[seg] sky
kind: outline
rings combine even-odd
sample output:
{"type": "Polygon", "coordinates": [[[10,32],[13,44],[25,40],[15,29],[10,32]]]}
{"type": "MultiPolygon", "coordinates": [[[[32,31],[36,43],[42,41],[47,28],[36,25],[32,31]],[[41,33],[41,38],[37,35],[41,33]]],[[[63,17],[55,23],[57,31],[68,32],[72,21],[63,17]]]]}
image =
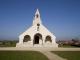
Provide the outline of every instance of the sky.
{"type": "Polygon", "coordinates": [[[44,26],[45,26],[56,36],[57,40],[62,40],[66,39],[66,40],[78,37],[80,37],[80,0],[0,0],[0,40],[18,40],[18,36],[26,30],[32,25],[33,18],[37,8],[39,9],[41,15],[41,19],[42,21],[44,26]]]}

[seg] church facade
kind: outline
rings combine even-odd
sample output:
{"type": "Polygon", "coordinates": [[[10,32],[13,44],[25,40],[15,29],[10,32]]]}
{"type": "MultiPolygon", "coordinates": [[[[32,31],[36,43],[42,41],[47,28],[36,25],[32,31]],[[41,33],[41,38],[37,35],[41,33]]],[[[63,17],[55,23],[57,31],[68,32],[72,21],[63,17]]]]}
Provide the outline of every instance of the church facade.
{"type": "Polygon", "coordinates": [[[20,35],[19,37],[19,41],[16,45],[16,47],[58,47],[58,44],[56,42],[56,37],[43,25],[41,19],[40,14],[38,8],[35,14],[32,26],[27,30],[20,35]]]}

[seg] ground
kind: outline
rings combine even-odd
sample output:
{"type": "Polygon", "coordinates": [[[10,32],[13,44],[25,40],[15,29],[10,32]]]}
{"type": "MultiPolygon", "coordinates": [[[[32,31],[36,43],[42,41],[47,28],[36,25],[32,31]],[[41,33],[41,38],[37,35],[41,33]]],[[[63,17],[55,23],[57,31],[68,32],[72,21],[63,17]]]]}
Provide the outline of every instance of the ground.
{"type": "MultiPolygon", "coordinates": [[[[56,51],[68,51],[69,52],[69,51],[77,51],[80,52],[80,48],[37,48],[35,47],[35,48],[30,48],[29,46],[28,48],[26,47],[26,48],[16,48],[16,47],[3,47],[3,48],[0,48],[0,51],[6,50],[5,51],[23,51],[24,52],[24,51],[38,51],[40,53],[40,52],[43,53],[43,56],[46,56],[49,60],[67,60],[67,58],[65,58],[59,55],[59,54],[52,53],[51,51],[57,52],[56,51]]],[[[36,56],[37,57],[38,55],[37,54],[39,53],[36,54],[36,55],[32,54],[30,56],[32,56],[32,57],[30,57],[31,59],[33,56],[36,56]],[[37,55],[37,56],[36,55],[37,55]]],[[[4,58],[4,57],[7,57],[5,56],[6,55],[1,52],[0,54],[2,55],[4,55],[3,57],[4,58]],[[2,53],[2,54],[1,53],[2,53]]],[[[24,58],[26,55],[25,55],[26,53],[23,53],[24,54],[24,58]]],[[[67,55],[69,55],[69,57],[71,57],[70,54],[67,54],[67,55]]],[[[9,58],[8,53],[6,53],[8,57],[9,58]]],[[[16,54],[17,55],[17,52],[13,54],[16,54]]],[[[80,56],[80,55],[77,55],[77,57],[80,56]]],[[[72,53],[72,54],[76,54],[76,53],[72,53]]],[[[40,60],[44,60],[44,59],[40,59],[40,60]]],[[[72,56],[72,59],[74,55],[72,56]]],[[[1,57],[0,57],[0,60],[1,60],[1,57]]],[[[11,59],[8,59],[8,60],[11,60],[11,59]]],[[[62,53],[60,53],[61,55],[62,53]]],[[[29,56],[27,56],[29,58],[29,56]]],[[[66,57],[66,54],[65,54],[66,57]]],[[[25,59],[27,60],[26,58],[25,59]]],[[[80,54],[80,53],[79,53],[80,54]]],[[[11,55],[10,55],[11,56],[11,55]]],[[[39,56],[40,57],[40,56],[39,56]]],[[[15,58],[15,57],[14,57],[15,58]]],[[[76,59],[76,58],[75,58],[76,59]]],[[[15,59],[14,59],[15,60],[15,59]]],[[[29,60],[29,59],[28,59],[29,60]]],[[[35,59],[36,60],[36,59],[35,59]]],[[[37,59],[38,60],[38,59],[37,59]]],[[[78,59],[77,59],[78,60],[78,59]]],[[[79,59],[80,60],[80,59],[79,59]]]]}
{"type": "Polygon", "coordinates": [[[68,60],[80,60],[80,51],[51,51],[54,53],[58,55],[63,58],[67,59],[68,60]]]}
{"type": "Polygon", "coordinates": [[[0,51],[0,60],[48,60],[48,58],[46,56],[39,52],[35,51],[0,51]]]}

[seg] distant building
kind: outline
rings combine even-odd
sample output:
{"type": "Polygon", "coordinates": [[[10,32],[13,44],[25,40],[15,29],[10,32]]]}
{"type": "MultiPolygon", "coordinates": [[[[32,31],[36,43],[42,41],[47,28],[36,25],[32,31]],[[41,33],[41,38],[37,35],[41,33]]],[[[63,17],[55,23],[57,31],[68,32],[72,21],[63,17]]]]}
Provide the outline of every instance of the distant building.
{"type": "Polygon", "coordinates": [[[16,45],[16,47],[58,47],[58,44],[56,42],[56,37],[43,25],[41,20],[39,11],[38,8],[35,14],[32,26],[27,30],[19,36],[19,41],[16,45]]]}

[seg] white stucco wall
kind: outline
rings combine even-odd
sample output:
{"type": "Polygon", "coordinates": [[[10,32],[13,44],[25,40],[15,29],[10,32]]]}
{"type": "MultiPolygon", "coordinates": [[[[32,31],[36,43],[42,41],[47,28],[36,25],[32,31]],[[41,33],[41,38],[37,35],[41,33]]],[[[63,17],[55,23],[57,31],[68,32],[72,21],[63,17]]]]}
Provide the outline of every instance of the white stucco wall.
{"type": "Polygon", "coordinates": [[[35,47],[36,46],[37,47],[58,47],[58,44],[56,42],[56,37],[43,25],[41,21],[40,16],[38,9],[37,11],[34,18],[33,23],[33,25],[19,36],[19,41],[16,45],[16,47],[35,47]],[[34,44],[36,45],[34,46],[33,42],[34,38],[34,36],[38,33],[42,35],[42,40],[39,40],[39,44],[34,44]],[[24,37],[25,35],[29,35],[31,39],[31,41],[25,42],[23,42],[24,37]],[[51,43],[47,42],[48,43],[45,42],[46,36],[50,36],[52,41],[51,43]],[[39,16],[37,19],[36,14],[38,14],[39,16]],[[36,24],[40,24],[40,26],[36,26],[38,25],[36,24]],[[36,29],[39,27],[39,31],[36,29]]]}

